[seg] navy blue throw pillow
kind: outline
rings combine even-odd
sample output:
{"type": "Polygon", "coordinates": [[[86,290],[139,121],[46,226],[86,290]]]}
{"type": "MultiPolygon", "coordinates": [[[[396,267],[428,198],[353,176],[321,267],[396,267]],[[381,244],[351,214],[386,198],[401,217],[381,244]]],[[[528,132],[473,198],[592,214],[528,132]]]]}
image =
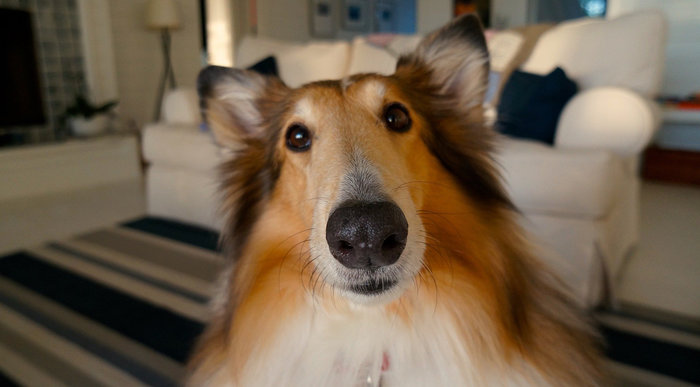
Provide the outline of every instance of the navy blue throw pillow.
{"type": "Polygon", "coordinates": [[[269,56],[254,64],[247,68],[248,70],[252,70],[264,75],[273,76],[278,76],[278,70],[276,60],[274,56],[269,56]]]}
{"type": "Polygon", "coordinates": [[[503,88],[500,100],[495,128],[503,134],[514,137],[538,140],[550,144],[554,143],[556,127],[560,115],[565,105],[574,95],[578,89],[577,85],[569,78],[561,68],[558,67],[545,76],[518,71],[514,71],[503,88]]]}

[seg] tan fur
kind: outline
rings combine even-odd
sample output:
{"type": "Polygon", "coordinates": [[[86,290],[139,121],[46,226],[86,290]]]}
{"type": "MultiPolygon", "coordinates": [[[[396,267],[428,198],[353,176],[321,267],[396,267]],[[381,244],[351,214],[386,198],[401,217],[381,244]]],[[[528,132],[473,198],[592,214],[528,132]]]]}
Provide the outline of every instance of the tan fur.
{"type": "MultiPolygon", "coordinates": [[[[339,82],[319,82],[293,91],[278,83],[254,83],[262,90],[255,101],[263,120],[235,161],[224,167],[225,183],[223,187],[231,220],[241,215],[237,201],[247,194],[243,182],[262,171],[274,177],[269,185],[252,191],[257,197],[250,227],[236,248],[236,262],[226,276],[225,296],[191,361],[191,385],[238,385],[250,380],[252,370],[265,370],[277,351],[290,350],[283,343],[317,335],[313,321],[329,318],[337,324],[364,316],[386,316],[400,332],[418,330],[421,337],[431,337],[430,320],[457,328],[450,358],[471,360],[463,365],[464,381],[490,385],[509,383],[564,385],[597,385],[601,382],[595,336],[582,315],[561,290],[562,286],[533,256],[515,221],[515,214],[502,192],[488,155],[489,137],[480,125],[480,107],[471,104],[465,112],[438,113],[443,100],[419,91],[421,81],[430,90],[430,75],[416,58],[407,58],[394,76],[363,75],[339,82]],[[320,230],[342,193],[341,177],[360,157],[377,176],[385,193],[402,208],[413,231],[418,230],[415,251],[422,251],[421,267],[406,290],[396,298],[380,305],[358,306],[335,288],[330,267],[319,262],[329,255],[320,230]],[[414,124],[406,134],[387,131],[381,118],[384,105],[401,102],[409,111],[414,124]],[[284,129],[295,123],[305,124],[313,133],[313,145],[309,152],[296,153],[284,148],[284,129]],[[466,172],[452,171],[455,161],[463,159],[466,172]],[[287,331],[289,326],[297,327],[299,337],[287,331]],[[465,131],[474,130],[474,134],[464,138],[465,131]]],[[[231,130],[227,118],[209,114],[216,131],[231,130]]],[[[467,81],[475,91],[459,100],[468,101],[482,93],[475,80],[467,81]]],[[[473,64],[458,77],[473,76],[480,63],[473,64]]],[[[442,75],[436,89],[445,94],[447,77],[442,75]]],[[[208,111],[225,111],[211,98],[208,111]]],[[[242,223],[240,219],[224,231],[230,233],[242,223]]],[[[386,385],[401,379],[387,374],[386,385]]],[[[289,362],[304,362],[290,355],[289,362]]]]}

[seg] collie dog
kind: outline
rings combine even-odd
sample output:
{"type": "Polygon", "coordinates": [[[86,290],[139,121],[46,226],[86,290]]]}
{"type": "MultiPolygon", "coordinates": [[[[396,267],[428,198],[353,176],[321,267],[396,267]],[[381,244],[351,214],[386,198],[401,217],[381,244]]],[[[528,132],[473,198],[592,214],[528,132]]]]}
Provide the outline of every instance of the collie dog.
{"type": "Polygon", "coordinates": [[[471,15],[457,19],[424,39],[413,53],[400,57],[394,75],[360,74],[336,81],[318,81],[292,90],[276,78],[242,70],[217,67],[204,68],[198,79],[203,112],[218,142],[230,149],[231,158],[222,165],[222,191],[228,223],[222,234],[231,265],[223,277],[213,316],[190,362],[190,385],[267,386],[563,386],[600,384],[599,358],[595,334],[549,272],[532,255],[516,223],[517,212],[503,190],[490,155],[492,135],[483,123],[482,101],[489,71],[487,50],[480,21],[471,15]]]}

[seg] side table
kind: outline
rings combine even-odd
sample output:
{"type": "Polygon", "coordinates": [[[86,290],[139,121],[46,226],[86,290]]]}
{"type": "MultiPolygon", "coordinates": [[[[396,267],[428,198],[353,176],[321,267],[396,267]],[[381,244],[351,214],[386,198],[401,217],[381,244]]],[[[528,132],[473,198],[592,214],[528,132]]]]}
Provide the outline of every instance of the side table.
{"type": "Polygon", "coordinates": [[[700,109],[680,109],[672,107],[663,107],[663,121],[662,126],[656,136],[653,144],[645,151],[642,172],[642,176],[646,179],[688,184],[695,184],[700,185],[700,109]]]}

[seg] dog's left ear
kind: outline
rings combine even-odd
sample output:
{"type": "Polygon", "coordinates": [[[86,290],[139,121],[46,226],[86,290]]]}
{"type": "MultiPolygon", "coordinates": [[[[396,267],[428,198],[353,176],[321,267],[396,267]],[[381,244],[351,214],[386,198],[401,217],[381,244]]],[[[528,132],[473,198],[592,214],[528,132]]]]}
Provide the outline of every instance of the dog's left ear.
{"type": "Polygon", "coordinates": [[[482,104],[487,86],[489,66],[489,57],[482,26],[478,18],[471,13],[457,18],[445,26],[424,38],[413,53],[403,56],[398,60],[395,76],[405,79],[410,84],[420,87],[424,82],[428,82],[428,89],[441,95],[462,113],[466,113],[475,106],[482,104]]]}
{"type": "Polygon", "coordinates": [[[254,71],[215,66],[208,66],[200,72],[197,82],[197,86],[200,99],[200,105],[204,121],[208,124],[218,142],[222,145],[234,149],[244,147],[254,141],[258,141],[266,136],[264,119],[266,111],[271,106],[278,106],[286,93],[288,89],[278,78],[265,76],[254,71]]]}

